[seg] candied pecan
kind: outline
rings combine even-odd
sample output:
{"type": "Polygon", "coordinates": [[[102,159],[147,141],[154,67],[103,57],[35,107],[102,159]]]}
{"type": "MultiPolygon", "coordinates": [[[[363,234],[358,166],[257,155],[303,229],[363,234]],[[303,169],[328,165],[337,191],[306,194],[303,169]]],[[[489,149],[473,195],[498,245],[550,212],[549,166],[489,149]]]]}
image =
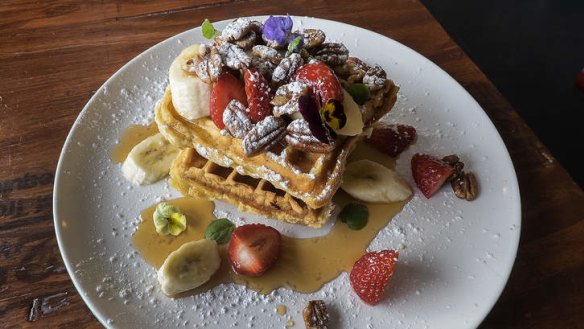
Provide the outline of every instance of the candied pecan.
{"type": "Polygon", "coordinates": [[[249,50],[250,49],[255,45],[256,45],[258,39],[258,35],[255,31],[251,31],[244,37],[238,40],[234,41],[235,44],[241,48],[245,50],[249,50]]]}
{"type": "Polygon", "coordinates": [[[200,79],[207,83],[210,83],[216,81],[222,70],[222,59],[216,47],[212,46],[201,45],[199,48],[199,54],[185,63],[182,68],[186,71],[190,73],[194,72],[200,79]]]}
{"type": "Polygon", "coordinates": [[[329,321],[329,314],[327,310],[325,302],[322,300],[311,300],[303,311],[303,318],[307,329],[327,329],[329,321]]]}
{"type": "Polygon", "coordinates": [[[271,78],[276,65],[268,61],[263,60],[257,57],[253,56],[252,58],[251,56],[251,62],[250,67],[256,69],[268,82],[271,78]]]}
{"type": "Polygon", "coordinates": [[[251,63],[251,57],[245,53],[246,52],[234,44],[227,42],[222,42],[218,50],[218,51],[222,58],[225,65],[230,68],[235,69],[241,69],[249,67],[251,63]]]}
{"type": "Polygon", "coordinates": [[[299,67],[300,68],[304,63],[302,58],[298,53],[294,53],[289,56],[283,59],[275,69],[272,75],[272,82],[276,84],[280,84],[290,79],[299,67]]]}
{"type": "Polygon", "coordinates": [[[367,64],[363,62],[359,59],[354,57],[349,57],[345,63],[341,66],[335,67],[335,72],[340,77],[350,84],[357,83],[361,83],[365,74],[369,68],[367,64]]]}
{"type": "Polygon", "coordinates": [[[363,83],[372,91],[380,90],[384,85],[387,78],[386,72],[380,66],[376,64],[374,67],[370,67],[367,71],[363,77],[363,83]]]}
{"type": "Polygon", "coordinates": [[[251,21],[246,18],[239,18],[234,21],[228,24],[222,32],[221,35],[222,39],[227,42],[231,42],[236,44],[240,47],[244,49],[250,49],[254,45],[258,38],[258,36],[261,32],[261,23],[255,21],[251,21]]]}
{"type": "Polygon", "coordinates": [[[257,45],[252,48],[252,54],[257,57],[265,61],[268,61],[276,65],[278,65],[282,59],[281,55],[278,51],[273,48],[263,45],[257,45]]]}
{"type": "Polygon", "coordinates": [[[461,162],[459,158],[456,154],[452,154],[446,156],[441,159],[446,162],[455,169],[455,174],[454,172],[453,178],[462,173],[462,169],[464,168],[464,163],[461,162]]]}
{"type": "Polygon", "coordinates": [[[348,57],[349,52],[347,48],[341,43],[324,43],[319,46],[315,50],[312,55],[317,59],[324,62],[328,65],[332,67],[344,64],[348,57]]]}
{"type": "Polygon", "coordinates": [[[319,46],[324,43],[324,42],[326,38],[325,34],[322,30],[316,29],[305,29],[302,33],[304,44],[304,48],[309,49],[311,49],[319,46]]]}
{"type": "Polygon", "coordinates": [[[326,153],[332,151],[336,145],[333,140],[329,145],[318,140],[311,132],[307,121],[303,119],[296,119],[289,124],[286,130],[287,131],[286,140],[292,147],[304,151],[316,153],[326,153]]]}
{"type": "Polygon", "coordinates": [[[285,122],[283,119],[272,116],[268,116],[257,123],[243,138],[242,145],[243,150],[246,156],[250,157],[258,154],[262,151],[269,148],[279,142],[286,135],[286,127],[285,122]]]}
{"type": "Polygon", "coordinates": [[[463,171],[451,180],[451,186],[455,194],[458,198],[463,199],[470,201],[476,199],[478,192],[478,183],[475,176],[472,172],[465,172],[463,171]]]}
{"type": "Polygon", "coordinates": [[[295,113],[299,111],[298,104],[298,100],[301,95],[307,92],[308,87],[304,84],[300,82],[293,82],[283,85],[277,89],[274,97],[270,103],[274,106],[273,111],[274,115],[278,117],[287,114],[291,114],[295,113]]]}
{"type": "Polygon", "coordinates": [[[253,124],[245,112],[245,108],[243,104],[234,98],[227,106],[224,111],[222,117],[226,128],[233,136],[238,138],[243,139],[246,135],[252,128],[253,124]]]}

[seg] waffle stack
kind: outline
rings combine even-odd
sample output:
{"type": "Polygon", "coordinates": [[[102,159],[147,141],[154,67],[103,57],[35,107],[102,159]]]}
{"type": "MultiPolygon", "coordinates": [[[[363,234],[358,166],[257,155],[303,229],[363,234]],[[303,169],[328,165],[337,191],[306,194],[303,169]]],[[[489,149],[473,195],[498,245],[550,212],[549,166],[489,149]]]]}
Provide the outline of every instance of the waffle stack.
{"type": "MultiPolygon", "coordinates": [[[[170,172],[172,184],[185,195],[224,200],[237,205],[241,210],[292,223],[298,223],[313,227],[319,227],[326,222],[332,209],[332,198],[340,186],[347,158],[362,136],[339,136],[334,150],[328,153],[313,153],[299,150],[283,143],[275,145],[266,151],[252,157],[245,156],[241,145],[241,140],[222,134],[209,117],[192,120],[187,120],[179,115],[173,107],[170,91],[168,88],[163,98],[157,106],[155,118],[160,131],[171,143],[180,147],[182,151],[174,162],[170,172]]],[[[395,103],[398,89],[391,80],[386,80],[382,88],[373,93],[371,99],[362,106],[366,128],[374,124],[378,118],[389,112],[395,103]]]]}

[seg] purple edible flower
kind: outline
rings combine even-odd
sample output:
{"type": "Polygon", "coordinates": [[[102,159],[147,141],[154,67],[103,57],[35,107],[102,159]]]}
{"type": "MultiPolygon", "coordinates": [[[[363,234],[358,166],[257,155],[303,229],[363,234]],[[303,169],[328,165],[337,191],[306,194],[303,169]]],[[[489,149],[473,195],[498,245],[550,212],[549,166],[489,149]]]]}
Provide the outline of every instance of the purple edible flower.
{"type": "Polygon", "coordinates": [[[290,16],[282,17],[284,16],[278,17],[270,16],[264,24],[263,30],[262,32],[265,38],[277,42],[280,46],[284,46],[290,42],[293,38],[291,40],[291,31],[293,24],[293,22],[290,16]]]}

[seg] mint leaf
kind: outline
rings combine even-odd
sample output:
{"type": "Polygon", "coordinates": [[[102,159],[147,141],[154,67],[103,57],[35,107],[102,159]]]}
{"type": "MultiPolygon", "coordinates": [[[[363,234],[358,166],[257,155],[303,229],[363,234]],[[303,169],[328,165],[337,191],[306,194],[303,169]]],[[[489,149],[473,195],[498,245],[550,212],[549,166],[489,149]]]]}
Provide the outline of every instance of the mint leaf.
{"type": "Polygon", "coordinates": [[[287,51],[285,55],[285,56],[289,56],[290,54],[294,53],[300,44],[302,40],[302,36],[298,36],[292,40],[288,45],[287,51]]]}
{"type": "Polygon", "coordinates": [[[347,91],[358,105],[362,105],[368,100],[371,98],[370,92],[368,87],[362,83],[355,83],[350,85],[349,85],[345,88],[347,91]]]}
{"type": "Polygon", "coordinates": [[[360,230],[365,227],[368,221],[369,214],[368,209],[365,205],[359,204],[351,203],[346,205],[345,205],[339,215],[339,219],[348,226],[351,230],[360,230]]]}
{"type": "Polygon", "coordinates": [[[235,228],[235,225],[226,218],[218,219],[210,223],[205,232],[205,238],[209,240],[215,240],[218,244],[222,244],[227,243],[230,239],[231,235],[235,228]]]}
{"type": "Polygon", "coordinates": [[[217,36],[220,35],[221,32],[215,29],[213,25],[209,20],[210,19],[205,19],[202,24],[202,32],[203,36],[207,39],[212,39],[217,36]]]}

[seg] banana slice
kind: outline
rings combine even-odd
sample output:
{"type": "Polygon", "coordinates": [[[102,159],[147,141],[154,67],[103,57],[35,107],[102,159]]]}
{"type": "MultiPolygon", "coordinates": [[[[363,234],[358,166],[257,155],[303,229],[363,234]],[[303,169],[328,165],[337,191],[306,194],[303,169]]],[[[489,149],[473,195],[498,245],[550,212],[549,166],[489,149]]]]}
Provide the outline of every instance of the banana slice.
{"type": "Polygon", "coordinates": [[[169,172],[172,161],[175,159],[179,152],[178,148],[167,141],[162,134],[158,133],[145,139],[134,147],[128,155],[122,166],[122,173],[127,180],[136,185],[151,184],[167,176],[169,172]]]}
{"type": "Polygon", "coordinates": [[[359,160],[348,164],[345,171],[341,188],[353,197],[363,201],[374,203],[387,203],[401,201],[405,200],[413,194],[412,190],[405,180],[394,171],[378,163],[368,160],[359,160]]]}
{"type": "Polygon", "coordinates": [[[183,244],[180,248],[173,252],[167,257],[162,266],[158,271],[157,276],[162,290],[165,294],[170,296],[193,289],[207,282],[210,278],[220,267],[220,258],[217,243],[211,240],[203,239],[202,240],[194,241],[183,244]]]}
{"type": "Polygon", "coordinates": [[[343,106],[347,120],[345,126],[340,129],[335,131],[338,135],[353,136],[358,135],[362,133],[364,128],[364,124],[362,114],[358,104],[354,101],[352,97],[348,92],[343,89],[344,99],[343,106]]]}
{"type": "Polygon", "coordinates": [[[209,115],[209,104],[211,85],[206,83],[201,80],[194,74],[187,74],[182,68],[183,64],[194,57],[198,53],[199,45],[193,45],[183,50],[179,55],[172,63],[169,70],[169,83],[171,92],[172,102],[178,114],[179,114],[188,120],[192,120],[207,116],[209,115]]]}

